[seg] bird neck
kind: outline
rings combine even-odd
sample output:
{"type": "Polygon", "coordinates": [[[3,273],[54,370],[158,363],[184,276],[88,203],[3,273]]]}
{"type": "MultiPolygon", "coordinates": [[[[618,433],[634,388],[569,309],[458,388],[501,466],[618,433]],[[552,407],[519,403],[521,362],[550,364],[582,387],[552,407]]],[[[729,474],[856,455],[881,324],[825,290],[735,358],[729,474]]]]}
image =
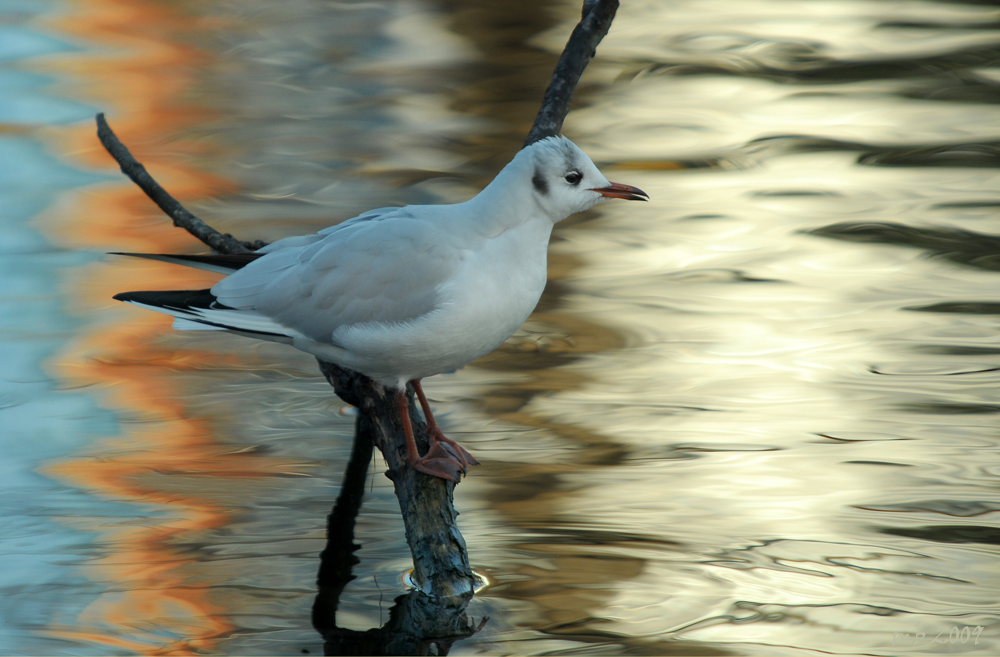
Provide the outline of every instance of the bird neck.
{"type": "Polygon", "coordinates": [[[523,166],[516,159],[509,164],[477,195],[465,204],[488,234],[495,235],[526,223],[537,223],[551,230],[552,225],[563,217],[552,217],[548,209],[540,203],[528,177],[524,175],[523,166]]]}

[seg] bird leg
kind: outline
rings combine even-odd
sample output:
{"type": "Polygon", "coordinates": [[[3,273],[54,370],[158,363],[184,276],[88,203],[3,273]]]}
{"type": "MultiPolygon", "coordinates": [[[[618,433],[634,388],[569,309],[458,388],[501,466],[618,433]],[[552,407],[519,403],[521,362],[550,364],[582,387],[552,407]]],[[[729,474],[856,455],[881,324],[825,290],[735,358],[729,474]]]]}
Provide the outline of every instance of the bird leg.
{"type": "Polygon", "coordinates": [[[430,447],[428,454],[439,448],[448,452],[462,464],[462,470],[465,474],[468,465],[479,465],[478,460],[474,457],[458,443],[446,437],[439,427],[432,413],[427,399],[424,393],[419,379],[415,379],[410,382],[414,389],[427,423],[427,431],[430,447]],[[444,448],[437,447],[444,442],[444,448]]]}
{"type": "Polygon", "coordinates": [[[436,477],[456,482],[465,471],[466,466],[456,458],[454,454],[442,447],[443,443],[429,439],[431,446],[425,456],[420,456],[415,440],[408,409],[408,402],[405,392],[398,389],[395,394],[396,401],[402,423],[407,449],[406,462],[408,466],[417,471],[436,477]]]}

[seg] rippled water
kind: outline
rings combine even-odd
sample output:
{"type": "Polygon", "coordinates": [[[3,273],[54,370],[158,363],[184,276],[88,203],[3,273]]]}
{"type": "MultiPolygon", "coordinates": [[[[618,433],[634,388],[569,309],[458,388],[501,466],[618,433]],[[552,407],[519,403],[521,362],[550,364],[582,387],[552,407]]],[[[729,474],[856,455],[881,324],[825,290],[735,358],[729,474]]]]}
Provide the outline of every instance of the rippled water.
{"type": "MultiPolygon", "coordinates": [[[[999,498],[1000,331],[1000,13],[992,3],[768,0],[628,1],[588,71],[565,130],[609,175],[650,192],[650,204],[608,204],[556,227],[546,296],[523,330],[494,354],[461,371],[425,382],[445,429],[483,461],[456,491],[473,566],[491,581],[467,610],[490,619],[478,633],[451,646],[453,654],[994,654],[1000,649],[999,498]]],[[[223,335],[175,335],[166,320],[109,301],[118,290],[206,285],[210,278],[161,265],[104,258],[106,250],[199,251],[115,171],[93,136],[92,114],[100,110],[156,177],[197,214],[242,238],[272,239],[319,228],[373,206],[467,199],[514,154],[530,124],[554,61],[578,13],[578,4],[284,1],[160,3],[147,0],[0,3],[0,266],[3,272],[0,398],[1,537],[0,654],[322,654],[310,617],[325,526],[349,456],[353,421],[307,356],[223,335]]],[[[337,612],[339,626],[360,631],[385,625],[410,561],[395,500],[376,458],[357,525],[358,563],[337,612]]]]}

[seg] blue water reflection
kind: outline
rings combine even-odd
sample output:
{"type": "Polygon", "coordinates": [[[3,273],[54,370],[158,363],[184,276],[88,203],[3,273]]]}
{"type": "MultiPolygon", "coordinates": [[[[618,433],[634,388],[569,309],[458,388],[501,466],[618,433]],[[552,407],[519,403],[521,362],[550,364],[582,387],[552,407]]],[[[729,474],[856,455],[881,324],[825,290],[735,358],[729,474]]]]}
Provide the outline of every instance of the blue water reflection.
{"type": "MultiPolygon", "coordinates": [[[[97,400],[83,391],[69,391],[46,370],[45,363],[60,353],[68,338],[85,323],[66,309],[67,301],[58,293],[66,272],[98,260],[99,254],[58,250],[30,226],[30,219],[49,206],[60,193],[92,184],[105,178],[67,166],[45,151],[37,141],[3,135],[0,139],[0,197],[4,206],[0,216],[0,280],[5,281],[0,298],[0,476],[0,511],[5,519],[0,535],[4,564],[0,577],[0,643],[7,655],[58,651],[58,644],[40,644],[32,629],[41,629],[58,617],[70,622],[96,588],[72,569],[85,552],[92,537],[61,522],[65,516],[132,516],[137,507],[85,495],[63,486],[37,471],[48,461],[81,451],[100,437],[117,433],[116,414],[99,406],[97,400]]],[[[87,111],[78,106],[78,115],[87,111]]]]}
{"type": "MultiPolygon", "coordinates": [[[[88,394],[68,391],[45,368],[45,362],[58,353],[72,333],[83,325],[82,320],[67,311],[66,301],[58,292],[65,272],[97,260],[98,254],[64,251],[55,247],[30,224],[32,219],[51,206],[61,193],[103,181],[107,177],[70,166],[49,152],[42,140],[24,133],[36,127],[82,120],[90,115],[90,108],[53,92],[55,78],[15,68],[26,59],[74,50],[65,40],[23,25],[33,15],[51,10],[49,3],[3,3],[0,13],[9,23],[0,27],[0,123],[8,134],[0,136],[0,279],[4,282],[0,300],[0,454],[0,511],[5,519],[0,535],[4,565],[0,573],[0,646],[6,655],[59,651],[61,644],[40,642],[36,633],[57,619],[70,623],[98,588],[72,569],[91,541],[90,534],[77,532],[60,520],[67,515],[134,515],[136,507],[82,495],[37,472],[44,463],[81,450],[100,436],[117,432],[115,413],[102,409],[88,394]]],[[[97,653],[76,647],[77,654],[97,653]]]]}

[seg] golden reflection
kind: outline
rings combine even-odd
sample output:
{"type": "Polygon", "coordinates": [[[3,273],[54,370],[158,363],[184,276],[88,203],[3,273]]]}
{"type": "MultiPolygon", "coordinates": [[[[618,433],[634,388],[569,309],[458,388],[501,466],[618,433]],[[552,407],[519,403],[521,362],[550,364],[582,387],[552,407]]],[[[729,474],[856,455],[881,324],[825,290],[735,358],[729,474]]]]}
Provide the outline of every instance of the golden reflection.
{"type": "MultiPolygon", "coordinates": [[[[907,3],[907,19],[942,22],[905,37],[878,22],[898,19],[897,8],[848,2],[814,3],[788,19],[771,3],[644,3],[620,15],[587,76],[620,84],[581,103],[566,125],[597,160],[614,162],[653,199],[641,208],[601,207],[595,220],[557,227],[548,295],[524,331],[493,356],[462,372],[427,384],[428,393],[455,401],[454,424],[477,433],[463,440],[484,462],[482,478],[467,481],[504,519],[470,520],[481,537],[507,536],[512,551],[478,555],[513,562],[487,593],[533,600],[520,621],[554,634],[577,633],[617,653],[622,645],[648,647],[667,637],[742,651],[772,647],[823,650],[839,645],[875,654],[894,653],[894,633],[949,630],[949,619],[992,604],[985,546],[966,546],[948,556],[940,545],[887,538],[919,534],[872,527],[922,521],[856,513],[866,499],[908,500],[969,493],[980,509],[982,472],[968,461],[994,443],[996,391],[958,372],[995,371],[996,311],[970,315],[934,302],[995,298],[996,272],[953,267],[884,240],[833,244],[805,231],[840,222],[891,222],[984,231],[979,197],[995,207],[995,168],[941,167],[911,157],[911,168],[880,167],[859,153],[905,153],[905,145],[941,142],[994,143],[999,116],[994,102],[932,102],[910,95],[929,81],[879,76],[878,70],[907,70],[906,58],[954,49],[956,59],[996,41],[996,32],[945,28],[957,21],[992,21],[995,9],[940,3],[907,3]],[[823,13],[823,35],[804,41],[810,10],[823,13]],[[599,565],[570,558],[574,549],[606,559],[599,565]],[[549,536],[549,543],[523,541],[520,534],[549,536]],[[940,354],[933,366],[913,352],[940,354]],[[464,405],[490,414],[484,422],[464,405]],[[602,582],[602,567],[617,575],[602,582]]],[[[551,52],[560,49],[570,15],[540,40],[551,52]]],[[[996,627],[992,610],[969,621],[972,626],[996,627]]]]}

